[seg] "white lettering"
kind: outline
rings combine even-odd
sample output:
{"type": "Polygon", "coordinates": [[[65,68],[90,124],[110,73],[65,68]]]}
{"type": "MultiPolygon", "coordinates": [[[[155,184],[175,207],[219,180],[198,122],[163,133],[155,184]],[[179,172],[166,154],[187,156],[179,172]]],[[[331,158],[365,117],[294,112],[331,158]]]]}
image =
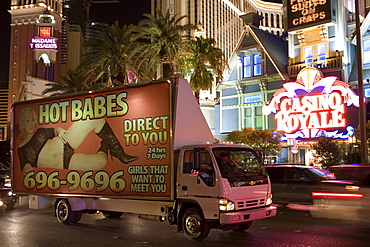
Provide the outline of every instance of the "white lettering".
{"type": "Polygon", "coordinates": [[[308,95],[301,98],[286,98],[281,101],[280,108],[281,109],[275,116],[277,123],[277,130],[289,133],[304,129],[311,129],[315,128],[320,129],[329,128],[346,127],[346,121],[344,117],[345,106],[343,97],[338,92],[334,92],[330,94],[316,95],[308,95]]]}

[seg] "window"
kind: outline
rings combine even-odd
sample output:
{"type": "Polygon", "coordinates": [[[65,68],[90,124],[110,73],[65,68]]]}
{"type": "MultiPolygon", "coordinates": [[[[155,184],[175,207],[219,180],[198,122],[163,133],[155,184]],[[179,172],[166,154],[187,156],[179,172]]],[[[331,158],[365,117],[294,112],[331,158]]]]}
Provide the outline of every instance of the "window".
{"type": "Polygon", "coordinates": [[[318,44],[316,47],[317,61],[321,61],[326,60],[326,44],[318,44]]]}
{"type": "Polygon", "coordinates": [[[245,96],[243,98],[243,104],[247,104],[258,103],[262,102],[262,94],[257,94],[259,95],[255,95],[245,96]]]}
{"type": "Polygon", "coordinates": [[[251,56],[248,55],[243,57],[243,78],[250,77],[251,77],[251,65],[250,61],[251,57],[250,59],[251,56]]]}
{"type": "Polygon", "coordinates": [[[310,46],[304,47],[304,62],[307,63],[311,63],[315,61],[323,61],[327,59],[326,54],[326,45],[325,43],[323,44],[319,44],[315,46],[310,46]],[[315,51],[314,49],[315,47],[315,51]]]}
{"type": "Polygon", "coordinates": [[[270,27],[275,27],[274,24],[274,15],[273,14],[269,15],[271,16],[271,23],[270,27]]]}
{"type": "Polygon", "coordinates": [[[366,88],[365,90],[364,88],[365,93],[365,97],[370,98],[370,88],[366,88]]]}
{"type": "Polygon", "coordinates": [[[304,61],[305,63],[309,63],[313,62],[314,58],[313,60],[313,47],[311,46],[306,46],[308,47],[304,47],[304,61]]]}
{"type": "Polygon", "coordinates": [[[242,127],[252,128],[258,130],[264,129],[263,128],[263,122],[262,107],[260,106],[249,106],[244,108],[244,126],[242,127]]]}
{"type": "Polygon", "coordinates": [[[260,56],[260,54],[254,54],[250,55],[247,55],[242,57],[243,59],[242,58],[243,67],[242,78],[247,78],[255,76],[259,76],[262,75],[262,62],[260,56]]]}
{"type": "Polygon", "coordinates": [[[363,63],[366,64],[370,64],[370,39],[366,40],[364,40],[363,43],[363,63]]]}
{"type": "MultiPolygon", "coordinates": [[[[199,160],[200,164],[199,171],[199,177],[201,178],[205,185],[210,186],[214,186],[214,169],[212,161],[210,154],[207,150],[203,149],[201,151],[200,149],[199,160]]],[[[186,174],[191,174],[191,171],[195,168],[194,165],[195,165],[194,160],[194,150],[188,150],[184,152],[183,167],[183,173],[186,174]]]]}
{"type": "Polygon", "coordinates": [[[261,67],[261,62],[260,55],[258,54],[253,54],[253,58],[254,72],[253,70],[254,76],[257,76],[262,74],[261,67]]]}

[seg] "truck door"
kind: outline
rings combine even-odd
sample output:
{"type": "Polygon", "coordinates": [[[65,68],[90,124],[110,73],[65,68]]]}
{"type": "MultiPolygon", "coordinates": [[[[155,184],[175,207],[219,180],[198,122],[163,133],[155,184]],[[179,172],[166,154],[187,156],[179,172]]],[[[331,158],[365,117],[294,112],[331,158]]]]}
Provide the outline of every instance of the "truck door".
{"type": "Polygon", "coordinates": [[[206,218],[214,217],[213,216],[207,217],[207,214],[213,215],[215,211],[218,211],[218,188],[216,180],[214,165],[212,161],[211,156],[208,150],[204,149],[200,149],[200,166],[198,175],[192,173],[194,167],[194,149],[183,150],[182,161],[178,170],[177,193],[179,198],[187,199],[191,200],[195,200],[201,205],[206,218]]]}

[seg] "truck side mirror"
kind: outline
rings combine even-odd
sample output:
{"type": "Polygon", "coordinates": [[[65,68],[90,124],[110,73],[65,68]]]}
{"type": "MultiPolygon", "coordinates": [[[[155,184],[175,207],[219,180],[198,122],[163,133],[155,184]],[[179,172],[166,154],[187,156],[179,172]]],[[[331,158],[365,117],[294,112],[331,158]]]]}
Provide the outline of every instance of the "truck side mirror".
{"type": "Polygon", "coordinates": [[[199,174],[199,170],[193,169],[191,171],[191,175],[194,176],[198,176],[199,174]]]}

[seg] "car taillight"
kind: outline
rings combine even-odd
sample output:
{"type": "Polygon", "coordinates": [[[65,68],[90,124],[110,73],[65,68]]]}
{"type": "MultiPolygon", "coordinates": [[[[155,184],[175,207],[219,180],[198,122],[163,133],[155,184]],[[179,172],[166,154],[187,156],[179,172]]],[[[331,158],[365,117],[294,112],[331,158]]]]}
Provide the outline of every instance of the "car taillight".
{"type": "Polygon", "coordinates": [[[342,198],[360,198],[364,195],[361,194],[355,193],[338,193],[320,192],[312,192],[312,197],[317,198],[329,197],[342,198]]]}

